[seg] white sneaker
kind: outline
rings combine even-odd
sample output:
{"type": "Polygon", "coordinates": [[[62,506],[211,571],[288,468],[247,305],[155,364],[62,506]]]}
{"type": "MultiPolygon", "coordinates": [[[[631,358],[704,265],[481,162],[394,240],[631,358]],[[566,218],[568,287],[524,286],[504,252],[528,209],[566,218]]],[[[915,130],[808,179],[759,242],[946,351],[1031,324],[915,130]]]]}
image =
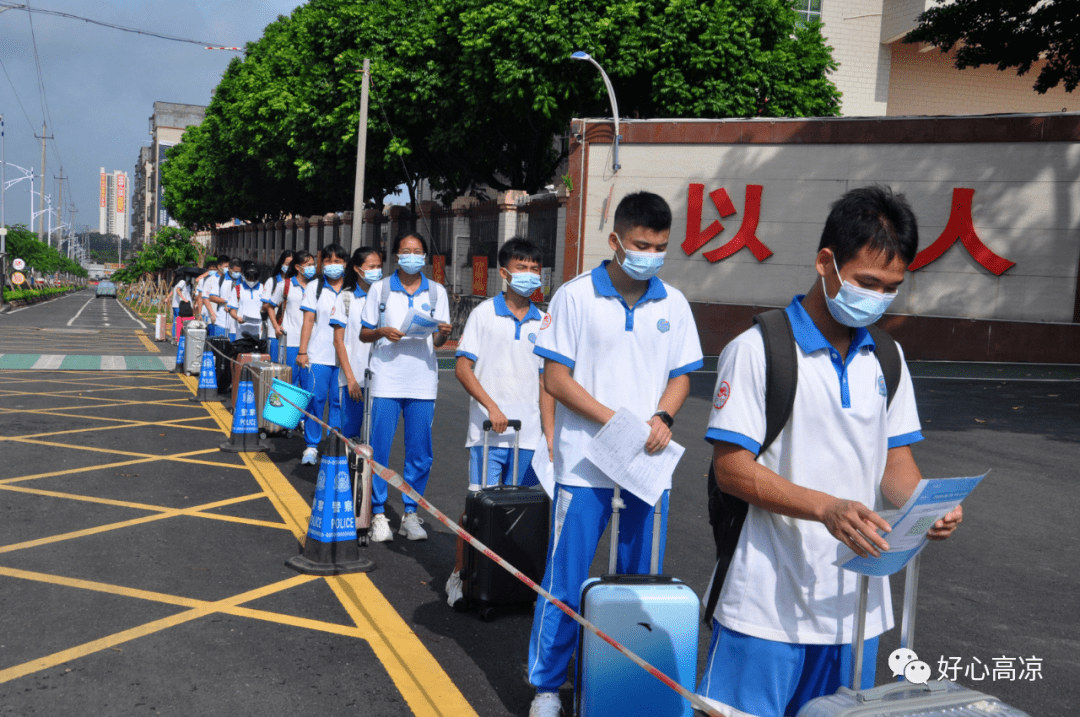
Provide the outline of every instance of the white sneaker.
{"type": "Polygon", "coordinates": [[[402,520],[398,533],[413,541],[426,540],[428,536],[424,529],[421,527],[422,519],[414,513],[406,513],[402,520]]]}
{"type": "Polygon", "coordinates": [[[309,447],[304,450],[301,461],[301,465],[315,465],[318,460],[318,449],[315,447],[309,447]]]}
{"type": "Polygon", "coordinates": [[[369,537],[372,542],[391,542],[394,538],[388,521],[385,514],[380,513],[372,515],[371,525],[369,531],[369,537]]]}
{"type": "Polygon", "coordinates": [[[529,712],[529,717],[561,717],[563,713],[561,702],[558,693],[546,692],[541,693],[537,693],[531,704],[529,712]]]}
{"type": "Polygon", "coordinates": [[[446,584],[447,600],[448,605],[459,611],[464,608],[464,597],[461,577],[459,572],[456,571],[451,574],[446,584]]]}

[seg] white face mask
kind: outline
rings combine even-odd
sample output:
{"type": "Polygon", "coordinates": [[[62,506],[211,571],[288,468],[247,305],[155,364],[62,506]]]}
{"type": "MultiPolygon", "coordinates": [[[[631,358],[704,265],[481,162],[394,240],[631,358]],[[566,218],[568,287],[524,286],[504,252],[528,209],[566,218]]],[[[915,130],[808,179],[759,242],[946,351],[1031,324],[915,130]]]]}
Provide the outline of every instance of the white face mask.
{"type": "Polygon", "coordinates": [[[647,280],[652,278],[662,266],[666,256],[666,252],[644,252],[627,250],[621,241],[621,237],[616,233],[617,242],[624,252],[625,257],[620,266],[629,277],[636,280],[647,280]]]}
{"type": "Polygon", "coordinates": [[[834,255],[833,260],[836,272],[841,281],[841,286],[835,298],[829,297],[825,285],[825,278],[821,277],[828,310],[836,321],[846,326],[854,328],[865,327],[878,321],[896,297],[897,293],[882,293],[854,285],[843,279],[839,272],[834,255]]]}

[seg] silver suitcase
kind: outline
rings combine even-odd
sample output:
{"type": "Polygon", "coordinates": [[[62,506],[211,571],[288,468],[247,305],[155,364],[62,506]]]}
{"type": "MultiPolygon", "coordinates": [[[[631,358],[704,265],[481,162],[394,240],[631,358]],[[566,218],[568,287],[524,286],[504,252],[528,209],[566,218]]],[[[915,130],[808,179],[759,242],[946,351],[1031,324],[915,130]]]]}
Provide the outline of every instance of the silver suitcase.
{"type": "MultiPolygon", "coordinates": [[[[903,680],[860,691],[841,686],[835,694],[816,698],[804,704],[796,717],[1029,717],[1027,713],[1003,703],[998,698],[975,691],[947,680],[931,680],[922,685],[903,680]]],[[[916,556],[906,569],[901,641],[901,648],[913,649],[915,606],[920,556],[916,556]]],[[[856,635],[852,646],[854,662],[853,686],[861,683],[864,635],[869,578],[860,574],[857,582],[856,635]]]]}
{"type": "Polygon", "coordinates": [[[201,368],[202,356],[207,335],[206,325],[203,321],[193,320],[185,323],[183,330],[184,344],[184,372],[189,375],[199,375],[201,368]]]}
{"type": "Polygon", "coordinates": [[[248,364],[251,370],[256,398],[256,408],[258,416],[258,428],[261,439],[271,435],[287,433],[286,429],[279,425],[266,420],[262,416],[263,408],[272,389],[273,380],[278,379],[286,383],[291,383],[291,369],[289,365],[274,363],[266,361],[253,361],[248,364]]]}

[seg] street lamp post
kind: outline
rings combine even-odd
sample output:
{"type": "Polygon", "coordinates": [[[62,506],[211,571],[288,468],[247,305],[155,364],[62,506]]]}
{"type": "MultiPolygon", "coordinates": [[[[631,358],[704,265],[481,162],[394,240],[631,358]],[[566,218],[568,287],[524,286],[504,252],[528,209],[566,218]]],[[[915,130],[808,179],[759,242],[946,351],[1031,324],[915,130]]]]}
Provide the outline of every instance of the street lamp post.
{"type": "Polygon", "coordinates": [[[619,131],[619,113],[616,98],[612,85],[608,76],[600,64],[595,61],[588,53],[581,51],[576,51],[569,56],[573,59],[586,61],[590,63],[599,70],[605,85],[609,98],[612,109],[614,121],[613,160],[613,171],[616,172],[621,168],[618,157],[619,147],[619,142],[621,138],[619,131]]]}

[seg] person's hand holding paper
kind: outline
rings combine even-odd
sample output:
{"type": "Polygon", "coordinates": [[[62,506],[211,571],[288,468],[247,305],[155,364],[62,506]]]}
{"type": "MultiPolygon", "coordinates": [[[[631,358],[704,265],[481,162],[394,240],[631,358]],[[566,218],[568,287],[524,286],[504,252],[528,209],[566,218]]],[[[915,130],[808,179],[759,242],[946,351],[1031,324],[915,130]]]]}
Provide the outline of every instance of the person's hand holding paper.
{"type": "Polygon", "coordinates": [[[665,490],[670,489],[674,469],[685,451],[684,447],[670,440],[670,430],[664,435],[625,408],[620,408],[585,447],[584,455],[612,480],[650,505],[656,504],[665,490]],[[650,439],[659,448],[653,453],[646,451],[650,439]]]}

